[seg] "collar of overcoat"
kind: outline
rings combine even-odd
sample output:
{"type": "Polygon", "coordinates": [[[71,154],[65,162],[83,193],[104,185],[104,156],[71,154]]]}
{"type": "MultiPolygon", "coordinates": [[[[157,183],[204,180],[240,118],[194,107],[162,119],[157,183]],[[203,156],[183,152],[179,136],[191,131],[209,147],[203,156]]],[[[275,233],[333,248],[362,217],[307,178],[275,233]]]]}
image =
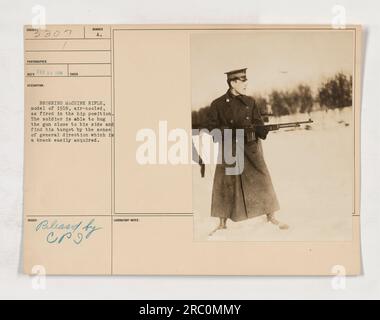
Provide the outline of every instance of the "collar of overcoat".
{"type": "Polygon", "coordinates": [[[251,105],[250,104],[250,98],[248,96],[244,95],[236,95],[232,94],[231,90],[229,89],[226,93],[226,97],[231,100],[233,99],[237,99],[247,106],[251,105]]]}

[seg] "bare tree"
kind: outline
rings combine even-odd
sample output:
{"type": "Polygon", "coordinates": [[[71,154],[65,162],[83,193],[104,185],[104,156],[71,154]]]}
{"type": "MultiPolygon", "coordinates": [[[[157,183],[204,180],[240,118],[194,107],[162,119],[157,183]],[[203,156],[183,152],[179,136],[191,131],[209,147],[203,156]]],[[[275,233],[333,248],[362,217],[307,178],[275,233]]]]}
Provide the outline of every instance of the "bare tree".
{"type": "Polygon", "coordinates": [[[329,79],[324,83],[321,86],[318,91],[318,95],[317,100],[321,107],[326,107],[331,109],[338,108],[342,108],[348,106],[352,106],[352,76],[347,77],[344,73],[339,73],[333,78],[329,79]]]}

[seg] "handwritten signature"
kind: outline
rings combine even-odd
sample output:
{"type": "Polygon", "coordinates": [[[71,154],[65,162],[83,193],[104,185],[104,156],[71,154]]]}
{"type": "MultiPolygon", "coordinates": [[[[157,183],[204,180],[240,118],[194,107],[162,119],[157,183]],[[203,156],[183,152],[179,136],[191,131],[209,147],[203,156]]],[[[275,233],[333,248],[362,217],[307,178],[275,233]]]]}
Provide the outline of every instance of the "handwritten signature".
{"type": "Polygon", "coordinates": [[[44,220],[38,224],[35,230],[36,232],[40,232],[44,231],[48,233],[46,237],[46,241],[50,244],[61,244],[66,241],[71,241],[78,245],[84,241],[89,239],[95,232],[100,230],[103,228],[95,226],[95,219],[90,220],[92,221],[86,222],[82,221],[72,224],[62,223],[57,220],[50,221],[48,220],[44,220]]]}

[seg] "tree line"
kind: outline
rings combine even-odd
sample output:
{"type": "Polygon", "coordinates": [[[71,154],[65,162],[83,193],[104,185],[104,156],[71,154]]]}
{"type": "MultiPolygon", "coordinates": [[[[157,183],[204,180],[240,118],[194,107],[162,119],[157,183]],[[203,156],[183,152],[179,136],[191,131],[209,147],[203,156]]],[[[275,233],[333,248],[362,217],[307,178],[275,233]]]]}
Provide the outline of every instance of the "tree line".
{"type": "MultiPolygon", "coordinates": [[[[262,113],[266,113],[270,112],[275,116],[280,116],[298,113],[309,113],[314,110],[319,109],[340,109],[348,106],[352,106],[352,75],[348,76],[341,72],[328,79],[320,85],[314,96],[309,85],[305,84],[301,84],[292,90],[288,90],[282,91],[278,90],[274,90],[269,94],[268,99],[261,96],[254,96],[257,105],[262,113]],[[271,105],[271,110],[268,110],[268,105],[271,105]]],[[[209,107],[208,106],[192,112],[192,117],[193,125],[207,122],[207,115],[209,107]]]]}

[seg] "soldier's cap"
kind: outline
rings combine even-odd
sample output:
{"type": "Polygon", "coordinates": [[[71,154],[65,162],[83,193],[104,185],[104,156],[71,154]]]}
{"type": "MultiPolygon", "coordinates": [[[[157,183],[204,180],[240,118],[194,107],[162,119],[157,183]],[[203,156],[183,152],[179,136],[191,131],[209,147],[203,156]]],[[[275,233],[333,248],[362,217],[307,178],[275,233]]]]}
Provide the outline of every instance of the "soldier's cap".
{"type": "Polygon", "coordinates": [[[225,72],[225,73],[227,76],[227,80],[231,81],[236,80],[247,81],[246,72],[247,68],[242,68],[244,69],[231,70],[233,71],[225,72]]]}

